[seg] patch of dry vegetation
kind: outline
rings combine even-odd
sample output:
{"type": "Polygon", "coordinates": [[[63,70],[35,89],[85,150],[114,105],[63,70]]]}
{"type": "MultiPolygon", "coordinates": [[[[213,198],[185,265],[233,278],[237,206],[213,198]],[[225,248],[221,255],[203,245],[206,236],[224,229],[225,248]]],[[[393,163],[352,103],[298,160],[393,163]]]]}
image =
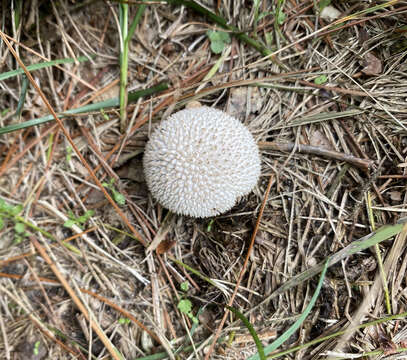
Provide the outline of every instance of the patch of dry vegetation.
{"type": "MultiPolygon", "coordinates": [[[[165,352],[170,359],[246,359],[257,351],[246,327],[229,314],[222,330],[219,325],[241,273],[245,271],[232,305],[246,315],[264,343],[269,343],[290,326],[305,309],[317,284],[317,277],[297,285],[277,297],[270,297],[282,284],[380,226],[397,222],[406,213],[407,118],[406,1],[350,1],[332,2],[340,14],[336,22],[319,16],[319,1],[259,1],[258,12],[252,1],[201,1],[255,41],[265,45],[272,56],[265,56],[232,35],[221,56],[212,53],[206,30],[219,28],[191,8],[154,2],[147,6],[130,44],[128,90],[146,89],[165,81],[170,89],[129,103],[127,132],[120,132],[118,107],[63,118],[64,133],[56,121],[0,135],[0,197],[15,210],[15,215],[1,216],[4,223],[0,232],[0,357],[6,359],[69,359],[109,359],[109,344],[115,346],[126,359],[147,359],[150,354],[165,352]],[[256,189],[227,213],[212,219],[196,219],[169,215],[149,195],[142,174],[142,152],[150,131],[159,120],[195,100],[224,110],[248,125],[262,152],[262,177],[256,189]],[[249,245],[271,175],[273,181],[252,249],[249,245]],[[104,195],[96,180],[106,183],[103,188],[117,201],[117,193],[125,195],[125,205],[118,206],[104,195]],[[178,309],[180,299],[189,299],[193,305],[191,317],[178,309]],[[67,133],[97,178],[93,178],[67,139],[67,133]],[[219,342],[213,352],[209,347],[216,331],[221,330],[219,342]],[[154,239],[159,248],[151,252],[145,249],[154,239]],[[356,158],[363,165],[357,166],[349,158],[356,158]],[[279,22],[274,18],[281,4],[279,22]],[[250,249],[249,262],[243,263],[250,249]],[[188,281],[188,289],[180,289],[188,281]]],[[[65,1],[1,2],[1,28],[25,65],[63,58],[89,57],[89,61],[49,67],[31,73],[56,113],[119,96],[119,32],[118,3],[65,1]]],[[[376,254],[374,249],[356,253],[330,268],[313,312],[284,346],[290,348],[388,315],[376,254]]],[[[404,346],[406,323],[403,318],[356,330],[351,330],[280,357],[289,359],[345,358],[370,353],[371,358],[398,358],[404,346]]],[[[15,115],[26,81],[21,75],[0,81],[0,128],[50,114],[37,90],[28,82],[21,116],[15,115]]],[[[380,244],[392,315],[406,312],[406,240],[404,232],[380,244]]],[[[0,42],[0,74],[18,68],[18,64],[4,41],[0,42]]],[[[131,20],[139,5],[129,1],[131,20]]]]}

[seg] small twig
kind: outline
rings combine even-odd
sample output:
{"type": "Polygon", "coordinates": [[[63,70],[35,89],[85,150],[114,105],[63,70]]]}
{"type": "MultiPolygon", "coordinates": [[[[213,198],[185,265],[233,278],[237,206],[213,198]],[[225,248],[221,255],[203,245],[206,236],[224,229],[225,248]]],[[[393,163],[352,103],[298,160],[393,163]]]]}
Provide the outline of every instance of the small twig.
{"type": "Polygon", "coordinates": [[[380,175],[376,178],[381,179],[406,179],[407,177],[407,173],[406,175],[398,174],[390,174],[388,175],[380,175]]]}
{"type": "Polygon", "coordinates": [[[323,85],[321,84],[316,84],[308,81],[302,80],[298,80],[299,83],[310,87],[321,89],[328,91],[336,92],[342,94],[355,96],[366,97],[373,95],[366,92],[365,92],[352,89],[340,88],[341,87],[323,85]]]}
{"type": "MultiPolygon", "coordinates": [[[[359,158],[352,155],[342,153],[334,151],[319,147],[308,145],[298,144],[296,147],[296,151],[299,153],[311,154],[333,159],[347,162],[367,172],[373,165],[373,161],[371,160],[359,158]]],[[[295,145],[294,143],[286,142],[288,143],[270,142],[259,142],[258,144],[261,149],[273,150],[280,151],[289,152],[293,150],[295,145]]]]}

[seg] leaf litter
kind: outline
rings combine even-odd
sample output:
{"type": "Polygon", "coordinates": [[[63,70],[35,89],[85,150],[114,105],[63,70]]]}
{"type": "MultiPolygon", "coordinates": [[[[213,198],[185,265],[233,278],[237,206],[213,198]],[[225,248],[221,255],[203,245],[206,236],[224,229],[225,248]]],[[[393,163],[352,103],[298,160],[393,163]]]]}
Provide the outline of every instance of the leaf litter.
{"type": "MultiPolygon", "coordinates": [[[[2,214],[0,257],[1,277],[0,327],[4,341],[0,346],[0,358],[84,358],[106,354],[106,349],[48,267],[38,254],[27,236],[15,242],[19,229],[36,238],[46,249],[79,298],[93,314],[110,341],[127,360],[163,353],[172,358],[248,359],[258,351],[246,327],[234,317],[228,318],[214,352],[207,351],[238,279],[270,175],[276,176],[259,225],[259,231],[233,306],[248,318],[255,331],[270,343],[289,328],[301,316],[319,281],[316,275],[298,283],[273,298],[268,297],[327,258],[348,248],[357,240],[371,234],[365,196],[370,193],[376,229],[398,223],[406,211],[406,114],[405,24],[403,1],[332,3],[337,12],[328,19],[312,1],[283,1],[275,24],[276,1],[260,1],[257,13],[243,1],[201,1],[202,5],[242,31],[237,35],[221,28],[192,9],[158,2],[147,6],[130,43],[128,82],[131,90],[147,89],[161,82],[169,83],[169,90],[128,103],[128,133],[120,133],[118,107],[72,114],[62,122],[101,182],[113,186],[107,190],[120,193],[120,210],[148,244],[158,238],[157,249],[148,252],[132,233],[95,184],[87,170],[53,122],[0,135],[0,198],[12,206],[22,205],[21,214],[2,214]],[[154,202],[144,187],[141,163],[144,144],[158,120],[193,100],[228,111],[247,125],[261,146],[262,176],[258,186],[229,212],[211,220],[177,217],[166,223],[167,212],[154,202]],[[197,319],[211,319],[197,323],[179,309],[180,284],[190,283],[186,296],[191,305],[190,312],[197,319]],[[243,34],[269,47],[271,56],[266,57],[241,39],[243,34]],[[214,41],[216,51],[231,46],[219,67],[214,41]],[[370,166],[359,167],[347,160],[351,156],[370,166]],[[79,287],[97,294],[100,298],[78,292],[79,287]],[[202,81],[211,69],[217,70],[207,83],[202,81]],[[227,34],[210,39],[208,30],[227,34]],[[130,323],[119,320],[126,316],[132,317],[130,323]],[[62,226],[70,219],[72,227],[62,226]]],[[[13,46],[26,64],[85,56],[91,60],[32,70],[32,75],[56,111],[64,111],[117,96],[119,40],[117,3],[98,2],[81,3],[64,0],[53,7],[45,4],[31,9],[29,2],[21,2],[18,17],[8,16],[3,31],[14,38],[13,46]],[[42,21],[32,22],[29,11],[42,21]]],[[[310,359],[329,352],[377,358],[395,351],[402,354],[405,319],[384,321],[375,334],[352,331],[306,347],[310,341],[387,315],[376,258],[365,248],[347,255],[329,269],[313,309],[301,326],[278,350],[289,351],[280,357],[310,359]],[[297,344],[305,349],[288,350],[297,344]]],[[[21,77],[13,76],[1,81],[0,128],[48,115],[45,104],[30,84],[27,89],[21,117],[14,117],[22,87],[21,77]]],[[[391,294],[392,314],[403,313],[406,301],[406,246],[401,235],[379,242],[391,294]]],[[[3,42],[0,46],[2,74],[16,69],[15,61],[3,42]]],[[[130,19],[137,13],[137,5],[129,3],[130,19]]],[[[3,6],[2,17],[14,11],[3,6]]]]}

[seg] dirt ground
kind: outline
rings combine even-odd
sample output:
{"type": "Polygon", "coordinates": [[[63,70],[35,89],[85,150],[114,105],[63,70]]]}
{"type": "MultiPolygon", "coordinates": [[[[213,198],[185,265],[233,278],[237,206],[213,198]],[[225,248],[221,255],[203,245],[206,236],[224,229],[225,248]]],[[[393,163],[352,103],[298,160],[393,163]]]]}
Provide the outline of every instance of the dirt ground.
{"type": "Polygon", "coordinates": [[[406,229],[403,218],[407,210],[407,1],[245,0],[159,1],[41,1],[4,0],[0,7],[0,359],[249,359],[258,349],[252,335],[256,333],[270,358],[293,359],[407,359],[406,229]],[[262,168],[258,185],[227,212],[212,218],[193,218],[170,213],[153,199],[145,183],[142,164],[144,146],[154,126],[171,114],[195,102],[223,110],[245,123],[260,148],[262,168]],[[125,55],[123,24],[127,5],[129,29],[134,30],[125,55]],[[127,77],[128,105],[120,110],[119,93],[127,77]],[[273,349],[266,347],[295,325],[294,329],[273,349]],[[26,66],[44,64],[25,75],[20,61],[26,66]],[[320,274],[327,256],[331,261],[323,278],[320,274]],[[128,64],[128,74],[123,78],[124,58],[128,64]]]}

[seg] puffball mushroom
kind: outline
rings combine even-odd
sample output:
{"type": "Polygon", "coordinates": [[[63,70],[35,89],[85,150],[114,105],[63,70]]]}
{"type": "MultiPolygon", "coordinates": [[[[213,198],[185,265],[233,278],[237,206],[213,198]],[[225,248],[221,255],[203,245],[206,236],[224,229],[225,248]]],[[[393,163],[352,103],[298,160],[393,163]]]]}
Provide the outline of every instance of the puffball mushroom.
{"type": "Polygon", "coordinates": [[[249,193],[257,183],[260,173],[260,159],[258,147],[253,137],[249,131],[241,122],[222,111],[205,106],[178,111],[165,120],[153,131],[146,146],[143,161],[145,178],[149,189],[153,197],[166,208],[175,213],[196,217],[210,217],[225,212],[234,206],[238,198],[249,193]]]}

